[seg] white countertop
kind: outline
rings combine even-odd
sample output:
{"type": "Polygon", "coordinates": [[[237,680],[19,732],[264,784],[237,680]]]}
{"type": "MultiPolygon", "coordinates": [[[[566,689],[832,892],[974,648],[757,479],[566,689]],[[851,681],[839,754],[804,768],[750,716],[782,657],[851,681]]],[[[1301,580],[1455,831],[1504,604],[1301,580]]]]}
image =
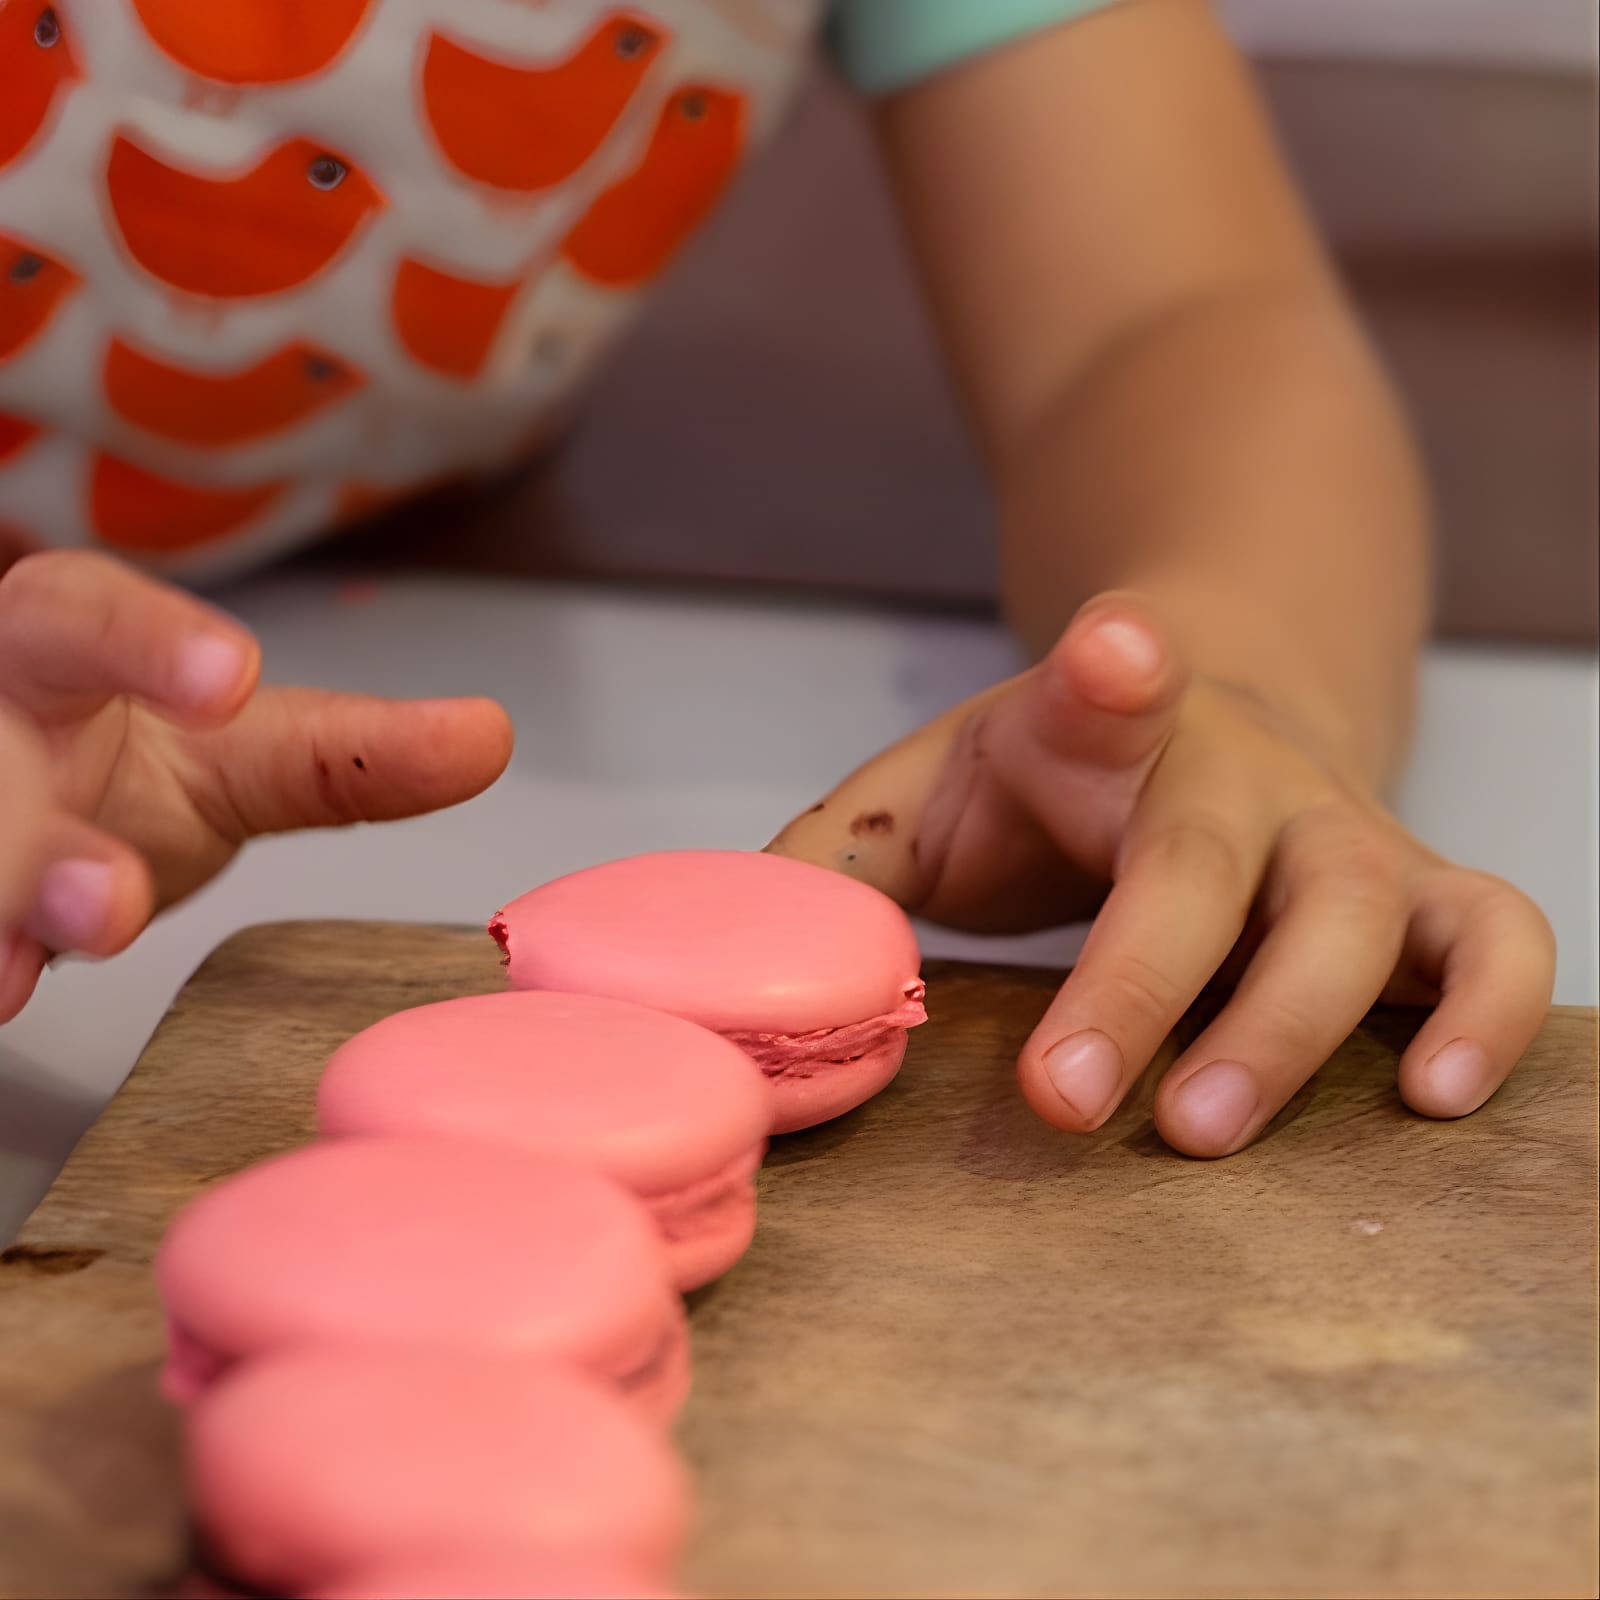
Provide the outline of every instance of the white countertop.
{"type": "MultiPolygon", "coordinates": [[[[223,876],[110,963],[59,966],[21,1018],[0,1030],[0,1239],[11,1234],[87,1122],[121,1080],[183,979],[227,933],[255,921],[330,916],[479,923],[514,893],[560,872],[612,856],[671,846],[757,846],[859,760],[961,697],[1015,669],[1011,646],[992,625],[872,610],[481,580],[383,579],[363,592],[328,576],[257,579],[225,599],[260,634],[269,677],[402,695],[492,693],[514,714],[519,742],[510,770],[488,794],[450,812],[405,823],[277,838],[253,844],[223,876]]],[[[1427,666],[1418,752],[1399,804],[1405,819],[1436,848],[1514,879],[1544,905],[1563,939],[1558,1000],[1593,1004],[1596,987],[1596,667],[1580,654],[1436,649],[1427,666]]],[[[999,959],[1066,960],[1078,942],[1073,931],[991,947],[999,959]]],[[[930,953],[972,953],[982,942],[930,931],[930,953]]]]}
{"type": "Polygon", "coordinates": [[[1219,9],[1235,38],[1258,56],[1455,65],[1468,68],[1501,68],[1593,74],[1596,51],[1596,14],[1593,0],[1336,0],[1219,0],[1219,9]]]}

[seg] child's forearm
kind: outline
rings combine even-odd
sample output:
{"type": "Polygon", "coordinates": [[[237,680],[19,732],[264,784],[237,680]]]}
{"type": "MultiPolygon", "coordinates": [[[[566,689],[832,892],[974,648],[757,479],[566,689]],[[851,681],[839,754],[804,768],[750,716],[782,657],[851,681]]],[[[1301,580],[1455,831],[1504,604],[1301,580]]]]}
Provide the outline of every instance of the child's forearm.
{"type": "Polygon", "coordinates": [[[1107,587],[1136,587],[1157,599],[1192,666],[1266,699],[1312,732],[1320,754],[1367,784],[1387,770],[1403,745],[1411,669],[1427,603],[1423,497],[1404,426],[1277,156],[1251,76],[1205,0],[1142,0],[1109,7],[933,79],[880,107],[879,127],[914,247],[974,429],[1003,500],[1005,586],[1013,617],[1036,650],[1047,647],[1080,601],[1107,587]]]}
{"type": "Polygon", "coordinates": [[[1333,289],[1301,282],[1288,289],[1202,299],[1129,334],[1083,371],[1031,427],[991,450],[1002,505],[1004,589],[1009,616],[1032,650],[1046,650],[1081,601],[1106,588],[1135,589],[1158,602],[1194,667],[1262,700],[1355,783],[1380,784],[1405,749],[1417,648],[1427,626],[1428,576],[1425,497],[1407,429],[1365,341],[1333,289]]]}

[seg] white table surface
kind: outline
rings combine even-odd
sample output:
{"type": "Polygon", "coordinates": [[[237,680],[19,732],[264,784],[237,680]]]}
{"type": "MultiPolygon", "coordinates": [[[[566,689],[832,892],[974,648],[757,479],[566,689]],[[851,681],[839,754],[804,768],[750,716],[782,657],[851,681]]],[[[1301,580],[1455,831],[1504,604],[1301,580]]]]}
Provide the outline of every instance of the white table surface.
{"type": "MultiPolygon", "coordinates": [[[[402,695],[492,693],[513,713],[519,741],[510,770],[486,796],[448,813],[403,823],[258,841],[222,876],[112,962],[57,967],[21,1018],[0,1030],[0,1240],[12,1234],[78,1135],[121,1081],[178,987],[219,940],[250,922],[323,916],[479,923],[512,895],[557,873],[613,856],[669,846],[756,846],[854,764],[955,700],[1014,669],[1013,651],[996,628],[980,622],[844,608],[480,580],[384,579],[358,599],[334,577],[278,576],[245,583],[225,599],[261,636],[269,677],[402,695]]],[[[1563,939],[1557,999],[1592,1004],[1596,990],[1596,667],[1585,655],[1436,648],[1427,662],[1418,752],[1399,801],[1405,820],[1440,850],[1511,877],[1543,904],[1563,939]]],[[[992,945],[929,930],[929,953],[1061,962],[1077,947],[1075,931],[992,945]]]]}
{"type": "Polygon", "coordinates": [[[1592,74],[1596,50],[1596,16],[1593,0],[1338,0],[1219,0],[1219,10],[1236,40],[1258,56],[1456,65],[1471,68],[1503,68],[1592,74]]]}

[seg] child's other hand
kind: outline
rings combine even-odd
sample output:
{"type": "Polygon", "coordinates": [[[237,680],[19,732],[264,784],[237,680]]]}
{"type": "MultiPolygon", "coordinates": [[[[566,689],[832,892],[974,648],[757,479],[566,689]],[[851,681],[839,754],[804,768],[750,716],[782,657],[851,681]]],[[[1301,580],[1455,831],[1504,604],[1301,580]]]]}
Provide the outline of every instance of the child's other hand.
{"type": "Polygon", "coordinates": [[[37,806],[12,775],[43,765],[49,800],[34,854],[41,874],[24,899],[18,846],[8,838],[0,857],[0,1022],[21,1009],[51,953],[112,954],[127,945],[154,914],[208,881],[252,835],[407,816],[454,804],[481,791],[499,775],[509,758],[512,734],[504,712],[489,700],[393,701],[371,696],[258,686],[259,650],[244,627],[202,603],[95,553],[53,552],[23,558],[0,576],[0,712],[4,712],[0,825],[7,834],[37,806]]]}
{"type": "Polygon", "coordinates": [[[1553,935],[1536,906],[1504,881],[1451,865],[1417,843],[1373,800],[1326,767],[1312,745],[1251,696],[1187,674],[1150,611],[1132,596],[1106,595],[1084,607],[1042,665],[948,713],[854,773],[819,808],[795,820],[771,846],[874,882],[918,914],[962,928],[1009,932],[1081,919],[1103,900],[1079,963],[1023,1049],[1018,1067],[1024,1097],[1048,1123],[1089,1132],[1109,1117],[1187,1008],[1236,951],[1243,971],[1226,1007],[1168,1071],[1155,1099],[1156,1126],[1169,1144],[1193,1156],[1223,1156],[1248,1145],[1381,997],[1435,1007],[1400,1062],[1399,1093],[1417,1112],[1455,1118],[1479,1107],[1511,1071],[1543,1019],[1553,984],[1553,935]]]}

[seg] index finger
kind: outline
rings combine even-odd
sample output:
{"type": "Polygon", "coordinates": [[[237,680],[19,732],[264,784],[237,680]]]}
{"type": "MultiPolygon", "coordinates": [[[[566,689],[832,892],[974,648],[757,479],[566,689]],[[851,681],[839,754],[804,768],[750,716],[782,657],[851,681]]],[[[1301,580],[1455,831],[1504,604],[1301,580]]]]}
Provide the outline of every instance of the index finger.
{"type": "Polygon", "coordinates": [[[1045,1121],[1073,1131],[1092,1131],[1108,1118],[1151,1061],[1163,1041],[1228,957],[1243,931],[1272,850],[1275,830],[1269,817],[1204,756],[1176,772],[1177,752],[1171,747],[1145,792],[1112,887],[1073,971],[1020,1053],[1017,1073],[1024,1098],[1045,1121]]]}

